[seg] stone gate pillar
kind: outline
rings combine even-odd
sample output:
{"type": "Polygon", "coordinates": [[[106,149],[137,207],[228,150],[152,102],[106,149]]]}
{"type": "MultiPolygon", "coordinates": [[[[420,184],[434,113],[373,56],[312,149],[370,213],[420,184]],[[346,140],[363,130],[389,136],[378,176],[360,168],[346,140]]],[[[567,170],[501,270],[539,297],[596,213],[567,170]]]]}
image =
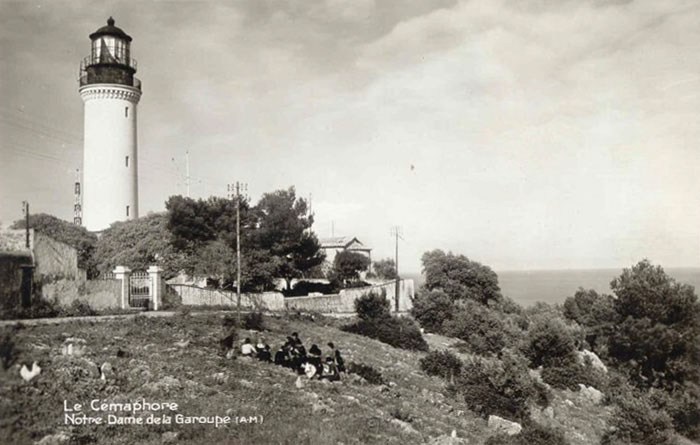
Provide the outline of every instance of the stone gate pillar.
{"type": "Polygon", "coordinates": [[[149,292],[152,299],[153,305],[153,310],[158,310],[162,297],[163,290],[162,281],[162,274],[163,270],[161,267],[153,265],[155,266],[151,266],[147,269],[150,279],[150,287],[149,292]]]}
{"type": "Polygon", "coordinates": [[[129,298],[130,284],[130,279],[131,271],[128,267],[122,266],[117,266],[113,271],[117,280],[121,280],[121,294],[120,305],[122,309],[126,309],[128,305],[129,298]]]}

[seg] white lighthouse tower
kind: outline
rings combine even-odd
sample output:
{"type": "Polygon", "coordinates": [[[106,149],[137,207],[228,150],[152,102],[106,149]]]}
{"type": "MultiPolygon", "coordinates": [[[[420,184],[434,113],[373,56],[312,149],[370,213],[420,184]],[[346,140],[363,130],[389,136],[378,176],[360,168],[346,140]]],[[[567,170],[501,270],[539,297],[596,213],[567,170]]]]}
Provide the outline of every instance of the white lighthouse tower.
{"type": "Polygon", "coordinates": [[[84,102],[84,152],[83,175],[83,224],[89,231],[102,231],[114,222],[138,217],[137,143],[137,105],[141,96],[141,82],[133,76],[136,72],[136,61],[130,57],[130,43],[132,38],[115,25],[114,20],[110,17],[107,24],[89,36],[92,42],[90,55],[83,59],[80,69],[80,95],[84,102]]]}

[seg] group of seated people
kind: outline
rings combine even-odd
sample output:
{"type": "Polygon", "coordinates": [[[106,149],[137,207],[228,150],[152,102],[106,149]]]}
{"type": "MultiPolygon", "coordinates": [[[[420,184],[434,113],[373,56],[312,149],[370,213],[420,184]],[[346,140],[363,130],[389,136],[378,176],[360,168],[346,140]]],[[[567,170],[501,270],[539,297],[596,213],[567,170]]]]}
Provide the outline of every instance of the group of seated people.
{"type": "Polygon", "coordinates": [[[247,357],[254,357],[262,361],[271,362],[292,369],[300,375],[305,375],[310,378],[326,379],[332,381],[340,380],[340,373],[345,372],[344,361],[339,350],[335,348],[332,342],[328,342],[329,352],[324,361],[321,349],[314,343],[310,348],[308,352],[296,332],[287,338],[285,343],[276,352],[273,360],[269,345],[265,344],[264,339],[260,338],[255,346],[247,337],[241,346],[241,355],[247,357]]]}

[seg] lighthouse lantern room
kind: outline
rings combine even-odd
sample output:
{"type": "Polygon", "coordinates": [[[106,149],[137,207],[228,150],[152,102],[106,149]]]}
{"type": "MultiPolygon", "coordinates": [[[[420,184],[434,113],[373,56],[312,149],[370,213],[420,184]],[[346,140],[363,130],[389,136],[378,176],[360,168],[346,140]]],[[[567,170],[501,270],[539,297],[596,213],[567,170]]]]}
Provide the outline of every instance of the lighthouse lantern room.
{"type": "Polygon", "coordinates": [[[141,82],[134,76],[137,69],[136,61],[132,59],[130,46],[132,38],[116,25],[111,16],[106,25],[91,34],[91,53],[82,60],[80,68],[79,91],[84,103],[83,215],[83,223],[89,231],[102,231],[114,222],[138,217],[137,142],[137,105],[141,96],[141,82]]]}

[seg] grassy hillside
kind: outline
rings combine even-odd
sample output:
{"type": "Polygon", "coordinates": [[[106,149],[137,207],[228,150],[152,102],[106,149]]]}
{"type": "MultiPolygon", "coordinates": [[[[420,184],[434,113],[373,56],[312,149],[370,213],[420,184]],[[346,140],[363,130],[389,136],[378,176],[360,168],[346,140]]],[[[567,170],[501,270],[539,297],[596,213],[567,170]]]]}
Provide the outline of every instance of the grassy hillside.
{"type": "MultiPolygon", "coordinates": [[[[267,318],[266,341],[275,348],[293,331],[299,332],[305,344],[317,343],[321,347],[332,340],[343,353],[347,362],[358,362],[377,368],[386,380],[387,385],[372,385],[358,378],[332,384],[305,380],[303,389],[295,385],[296,375],[281,367],[241,358],[230,361],[219,356],[218,340],[222,337],[222,314],[165,318],[138,317],[134,320],[99,323],[76,323],[3,331],[6,346],[8,334],[14,343],[14,364],[3,372],[0,387],[0,433],[6,443],[32,443],[52,434],[54,439],[71,437],[71,443],[131,444],[186,443],[190,444],[241,443],[349,444],[354,443],[421,443],[456,430],[459,437],[469,439],[469,443],[482,443],[488,435],[485,421],[466,409],[462,401],[443,395],[444,383],[441,379],[424,375],[419,369],[418,361],[422,354],[399,350],[371,339],[341,331],[337,320],[309,321],[267,318]],[[262,416],[263,424],[240,424],[217,428],[211,425],[64,425],[63,402],[88,404],[90,400],[125,401],[141,398],[154,402],[176,402],[180,405],[177,412],[189,416],[262,416]],[[87,346],[83,357],[61,356],[61,347],[69,336],[84,339],[87,346]],[[19,365],[35,361],[42,367],[42,373],[28,384],[19,377],[19,365]],[[113,367],[113,372],[106,372],[106,381],[100,380],[97,367],[107,362],[113,367]]],[[[252,332],[240,331],[240,337],[253,336],[252,332]]]]}

